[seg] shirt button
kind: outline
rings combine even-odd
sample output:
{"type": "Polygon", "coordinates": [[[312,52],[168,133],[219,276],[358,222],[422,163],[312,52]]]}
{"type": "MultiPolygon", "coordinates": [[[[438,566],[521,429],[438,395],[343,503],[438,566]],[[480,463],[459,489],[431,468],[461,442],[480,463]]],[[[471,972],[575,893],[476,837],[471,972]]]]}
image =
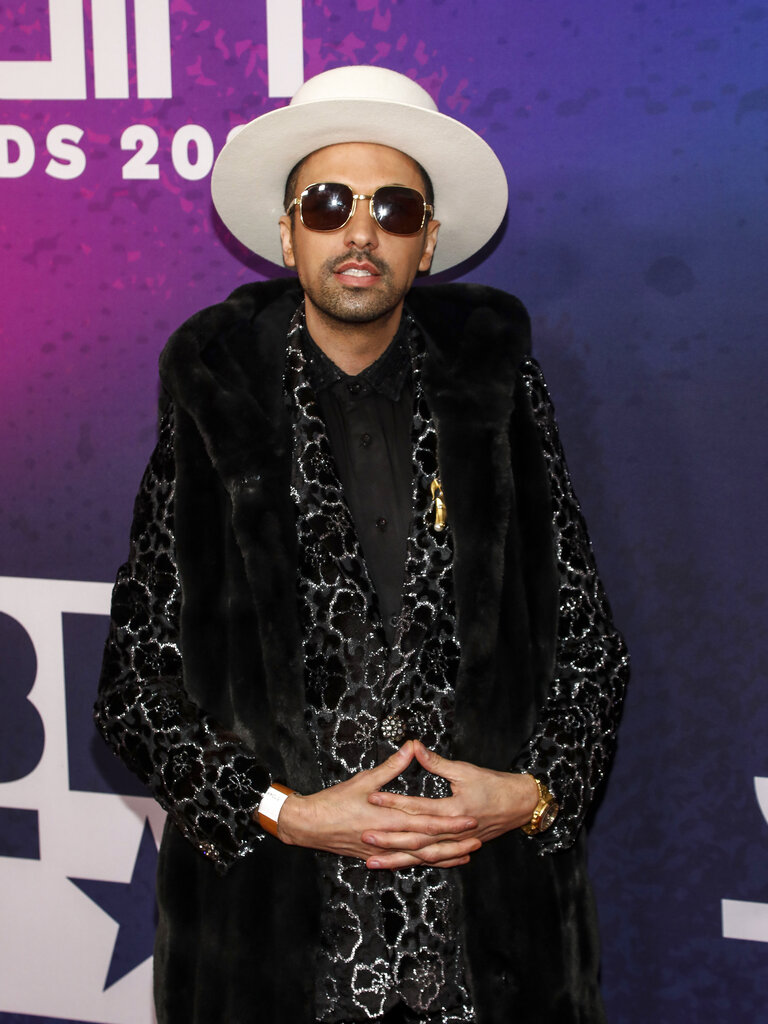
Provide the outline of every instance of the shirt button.
{"type": "Polygon", "coordinates": [[[376,521],[376,526],[379,530],[384,531],[387,527],[388,524],[386,518],[380,516],[376,521]]]}
{"type": "Polygon", "coordinates": [[[390,618],[390,625],[395,628],[399,622],[399,614],[393,614],[390,618]]]}
{"type": "Polygon", "coordinates": [[[352,381],[346,385],[351,395],[356,395],[360,392],[361,388],[361,383],[352,381]]]}
{"type": "Polygon", "coordinates": [[[361,447],[365,448],[369,446],[372,440],[371,435],[365,431],[360,437],[360,443],[361,447]]]}

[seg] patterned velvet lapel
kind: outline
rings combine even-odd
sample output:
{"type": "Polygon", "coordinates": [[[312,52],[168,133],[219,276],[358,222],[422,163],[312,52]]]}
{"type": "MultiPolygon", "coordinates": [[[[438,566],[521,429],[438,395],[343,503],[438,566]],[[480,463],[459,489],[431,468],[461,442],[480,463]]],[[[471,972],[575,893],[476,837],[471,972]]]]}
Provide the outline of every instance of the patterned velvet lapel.
{"type": "MultiPolygon", "coordinates": [[[[343,490],[317,401],[305,373],[305,359],[300,347],[298,336],[303,322],[302,312],[298,309],[290,326],[284,388],[294,417],[300,417],[295,427],[294,444],[302,447],[302,474],[294,457],[292,475],[293,492],[300,488],[308,491],[303,503],[314,508],[314,514],[304,516],[300,527],[312,536],[308,546],[336,568],[322,570],[323,582],[332,588],[344,576],[360,580],[360,593],[365,596],[365,607],[361,613],[365,621],[378,623],[379,613],[375,595],[348,505],[343,496],[343,490]]],[[[376,631],[384,638],[379,627],[376,631]]]]}

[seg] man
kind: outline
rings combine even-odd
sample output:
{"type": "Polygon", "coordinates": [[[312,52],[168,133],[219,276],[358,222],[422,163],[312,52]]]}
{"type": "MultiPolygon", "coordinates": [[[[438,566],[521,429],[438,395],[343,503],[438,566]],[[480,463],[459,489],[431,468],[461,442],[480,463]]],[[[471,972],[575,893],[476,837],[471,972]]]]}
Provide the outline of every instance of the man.
{"type": "Polygon", "coordinates": [[[244,286],[223,303],[197,314],[172,337],[160,360],[165,397],[159,440],[137,499],[129,560],[118,575],[96,717],[102,733],[169,811],[158,873],[159,924],[155,956],[157,1020],[173,1024],[269,1022],[593,1022],[603,1020],[597,984],[597,942],[580,828],[612,753],[627,664],[623,643],[613,626],[571,487],[541,371],[529,355],[529,321],[517,299],[479,286],[410,287],[418,274],[466,259],[494,233],[506,207],[506,184],[499,162],[481,138],[439,112],[421,87],[394,72],[365,67],[335,69],[306,83],[288,107],[256,119],[225,147],[213,173],[214,202],[228,227],[256,252],[295,269],[299,278],[244,286]]]}

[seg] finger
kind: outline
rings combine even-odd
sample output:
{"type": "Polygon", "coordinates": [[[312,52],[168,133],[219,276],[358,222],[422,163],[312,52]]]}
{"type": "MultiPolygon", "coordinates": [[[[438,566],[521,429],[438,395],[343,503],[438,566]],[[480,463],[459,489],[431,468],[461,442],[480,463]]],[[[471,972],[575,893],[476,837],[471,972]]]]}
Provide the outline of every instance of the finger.
{"type": "Polygon", "coordinates": [[[375,854],[366,860],[366,866],[373,868],[399,868],[417,865],[440,866],[460,862],[464,863],[469,859],[469,855],[479,849],[482,845],[479,839],[475,838],[457,842],[449,842],[434,844],[417,851],[399,851],[387,854],[375,854]]]}
{"type": "Polygon", "coordinates": [[[459,858],[457,858],[443,862],[444,861],[437,862],[431,865],[432,867],[441,868],[450,868],[463,865],[469,863],[470,859],[469,855],[459,858]]]}
{"type": "MultiPolygon", "coordinates": [[[[422,836],[412,833],[402,833],[400,834],[382,834],[377,837],[362,840],[378,847],[383,851],[394,851],[411,853],[421,861],[427,863],[466,855],[480,848],[482,841],[476,836],[458,838],[454,836],[449,836],[436,842],[434,837],[422,836]]],[[[378,856],[376,852],[371,852],[372,857],[378,856]]]]}
{"type": "Polygon", "coordinates": [[[463,857],[475,852],[482,846],[482,842],[476,837],[457,841],[446,841],[430,845],[419,850],[415,854],[425,865],[435,865],[440,862],[463,857]]]}
{"type": "MultiPolygon", "coordinates": [[[[366,861],[366,866],[372,869],[382,869],[395,870],[424,865],[411,854],[400,853],[383,856],[377,856],[366,861]]],[[[438,868],[448,868],[460,866],[469,862],[470,858],[468,855],[463,857],[450,859],[436,863],[430,866],[438,868]]]]}
{"type": "Polygon", "coordinates": [[[414,831],[425,831],[434,835],[439,831],[456,832],[473,829],[477,826],[477,819],[467,816],[455,797],[443,798],[422,798],[377,791],[368,795],[368,801],[374,805],[400,811],[412,818],[404,828],[414,831]]]}
{"type": "Polygon", "coordinates": [[[390,870],[407,868],[421,865],[421,862],[416,857],[411,854],[402,852],[396,853],[380,854],[370,857],[365,861],[367,867],[373,869],[386,869],[390,870]]]}
{"type": "Polygon", "coordinates": [[[384,850],[392,850],[415,851],[427,846],[434,844],[435,840],[434,836],[410,832],[366,832],[361,835],[362,841],[368,845],[378,847],[384,850]]]}
{"type": "Polygon", "coordinates": [[[368,796],[369,802],[375,805],[395,809],[413,815],[432,815],[439,811],[452,798],[427,798],[408,796],[393,793],[376,791],[368,796]]]}
{"type": "Polygon", "coordinates": [[[413,740],[407,740],[401,747],[380,764],[364,773],[373,788],[378,789],[394,779],[404,771],[413,758],[413,740]]]}
{"type": "Polygon", "coordinates": [[[454,832],[448,833],[428,834],[412,831],[367,831],[362,834],[361,839],[364,843],[387,850],[393,849],[417,851],[435,844],[460,841],[479,838],[468,830],[463,830],[458,834],[454,832]]]}
{"type": "Polygon", "coordinates": [[[457,778],[456,769],[458,763],[443,757],[425,746],[419,740],[413,740],[414,755],[421,765],[430,773],[451,781],[457,778]]]}
{"type": "Polygon", "coordinates": [[[364,837],[384,836],[389,839],[396,834],[421,835],[434,842],[442,840],[444,836],[454,839],[460,836],[465,837],[477,829],[477,820],[469,817],[408,816],[407,818],[395,817],[391,822],[377,823],[363,833],[363,841],[376,842],[376,838],[369,840],[364,837]]]}
{"type": "Polygon", "coordinates": [[[434,837],[444,833],[453,834],[472,831],[477,827],[477,819],[464,815],[439,815],[435,814],[417,815],[404,815],[396,812],[393,816],[385,816],[381,822],[375,822],[371,831],[421,833],[434,837]]]}

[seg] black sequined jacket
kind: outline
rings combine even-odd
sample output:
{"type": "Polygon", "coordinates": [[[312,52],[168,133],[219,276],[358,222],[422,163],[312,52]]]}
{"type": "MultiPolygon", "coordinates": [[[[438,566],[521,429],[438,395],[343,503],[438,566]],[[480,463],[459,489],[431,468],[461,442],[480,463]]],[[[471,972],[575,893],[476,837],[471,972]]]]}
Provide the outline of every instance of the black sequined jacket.
{"type": "MultiPolygon", "coordinates": [[[[196,314],[172,336],[160,360],[166,400],[160,439],[137,498],[129,559],[118,575],[95,720],[105,737],[169,812],[158,872],[159,921],[155,957],[157,1011],[159,1024],[312,1024],[319,911],[315,855],[263,836],[251,813],[272,777],[308,793],[320,788],[315,753],[305,728],[304,678],[296,596],[296,527],[290,492],[292,454],[282,383],[288,325],[301,295],[294,281],[280,280],[240,287],[227,301],[196,314]]],[[[454,757],[497,769],[531,770],[557,795],[562,807],[554,828],[539,838],[512,832],[489,843],[459,870],[464,939],[478,1024],[592,1024],[603,1020],[597,984],[598,943],[580,830],[590,802],[609,765],[627,672],[626,653],[595,570],[589,539],[569,480],[542,371],[529,354],[529,318],[516,298],[477,285],[436,285],[412,290],[407,303],[428,337],[422,384],[437,427],[440,472],[454,536],[454,578],[461,656],[456,692],[454,757]]]]}

